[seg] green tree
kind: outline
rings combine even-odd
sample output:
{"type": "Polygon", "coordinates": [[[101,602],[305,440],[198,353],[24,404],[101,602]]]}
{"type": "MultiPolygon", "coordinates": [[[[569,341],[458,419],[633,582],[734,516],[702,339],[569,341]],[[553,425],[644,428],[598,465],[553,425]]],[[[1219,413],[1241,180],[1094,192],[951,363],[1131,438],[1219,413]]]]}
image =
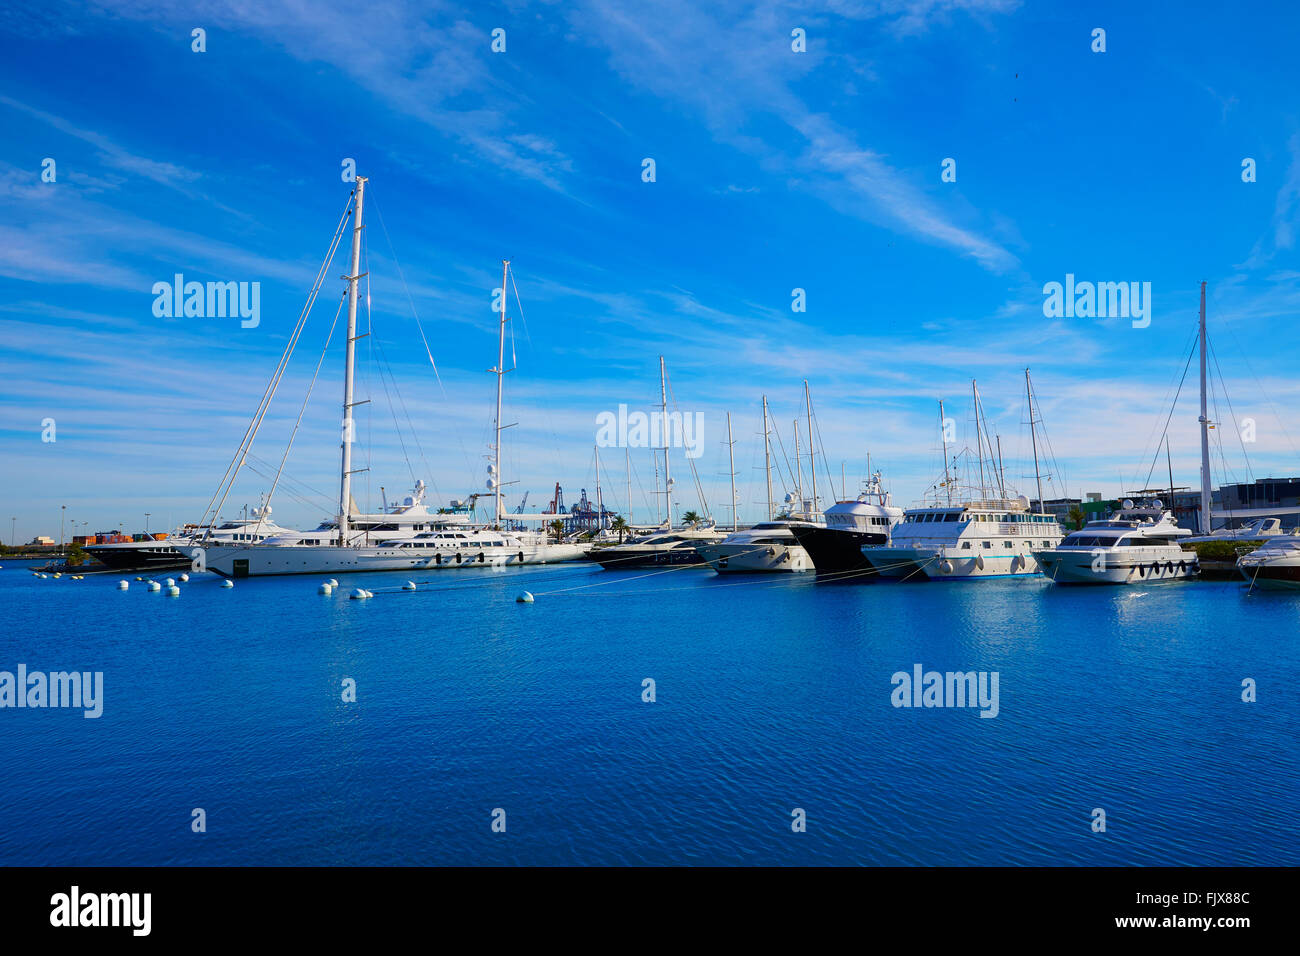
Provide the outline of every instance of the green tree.
{"type": "Polygon", "coordinates": [[[85,563],[87,557],[86,553],[80,544],[74,542],[67,551],[66,562],[69,566],[76,567],[80,566],[85,563]]]}
{"type": "Polygon", "coordinates": [[[564,521],[557,519],[549,523],[548,528],[555,537],[556,543],[562,540],[564,533],[564,521]]]}
{"type": "Polygon", "coordinates": [[[616,531],[619,535],[619,544],[623,543],[625,533],[628,531],[629,527],[623,516],[619,515],[613,519],[610,526],[611,530],[616,531]]]}
{"type": "Polygon", "coordinates": [[[683,516],[683,522],[687,525],[693,525],[699,522],[701,519],[697,512],[693,511],[686,512],[683,516]]]}
{"type": "Polygon", "coordinates": [[[1075,505],[1070,508],[1067,517],[1068,522],[1072,525],[1074,530],[1078,530],[1083,527],[1085,516],[1079,506],[1075,505]]]}

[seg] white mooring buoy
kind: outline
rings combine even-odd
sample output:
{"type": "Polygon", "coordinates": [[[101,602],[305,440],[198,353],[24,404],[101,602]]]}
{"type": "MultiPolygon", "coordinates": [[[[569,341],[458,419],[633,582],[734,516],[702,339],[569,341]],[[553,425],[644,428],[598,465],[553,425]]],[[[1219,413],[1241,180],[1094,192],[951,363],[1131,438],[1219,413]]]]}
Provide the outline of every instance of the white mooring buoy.
{"type": "Polygon", "coordinates": [[[322,595],[331,595],[333,588],[328,582],[325,582],[320,585],[317,592],[322,595]]]}
{"type": "Polygon", "coordinates": [[[176,585],[175,579],[171,578],[166,578],[166,586],[170,588],[176,585]]]}
{"type": "Polygon", "coordinates": [[[186,572],[180,575],[179,581],[186,583],[189,581],[189,576],[186,572]]]}
{"type": "Polygon", "coordinates": [[[129,582],[126,580],[120,580],[117,585],[117,589],[121,591],[125,591],[129,589],[129,582]]]}
{"type": "Polygon", "coordinates": [[[172,597],[176,597],[180,595],[180,588],[174,584],[168,587],[167,592],[168,596],[172,597]]]}
{"type": "Polygon", "coordinates": [[[148,581],[148,589],[150,592],[159,591],[161,590],[161,586],[158,582],[154,581],[148,581]]]}
{"type": "Polygon", "coordinates": [[[234,588],[233,581],[228,579],[224,579],[221,585],[222,588],[234,588]]]}
{"type": "Polygon", "coordinates": [[[524,591],[516,597],[516,603],[534,603],[534,596],[529,591],[524,591]]]}
{"type": "Polygon", "coordinates": [[[407,581],[403,587],[403,590],[410,591],[415,591],[417,588],[416,584],[412,581],[407,581]]]}
{"type": "Polygon", "coordinates": [[[373,596],[371,592],[361,588],[356,588],[350,595],[350,599],[356,599],[360,600],[369,598],[373,596]]]}
{"type": "Polygon", "coordinates": [[[327,583],[333,588],[339,587],[339,582],[335,579],[331,578],[327,583]]]}

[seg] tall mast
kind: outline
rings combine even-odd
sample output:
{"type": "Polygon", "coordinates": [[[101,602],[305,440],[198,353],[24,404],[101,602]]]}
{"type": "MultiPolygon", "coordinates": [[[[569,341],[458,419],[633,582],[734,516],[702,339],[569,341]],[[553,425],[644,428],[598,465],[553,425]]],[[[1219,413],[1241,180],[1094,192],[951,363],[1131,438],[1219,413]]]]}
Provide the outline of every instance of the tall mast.
{"type": "Polygon", "coordinates": [[[632,513],[631,479],[630,460],[630,449],[625,446],[625,466],[627,486],[627,522],[629,525],[633,522],[632,513]]]}
{"type": "Polygon", "coordinates": [[[351,493],[353,424],[355,347],[356,336],[363,202],[366,177],[356,177],[354,220],[350,268],[348,277],[348,313],[345,352],[345,367],[343,409],[343,438],[341,456],[341,472],[339,530],[339,546],[346,545],[348,536],[351,493]]]}
{"type": "Polygon", "coordinates": [[[665,511],[667,516],[668,526],[671,530],[673,518],[671,503],[671,491],[672,481],[670,476],[669,453],[669,429],[667,413],[666,384],[666,375],[664,359],[661,354],[660,358],[661,378],[661,398],[665,485],[664,490],[665,511]]]}
{"type": "Polygon", "coordinates": [[[773,504],[770,459],[770,432],[768,422],[768,413],[766,395],[762,399],[763,421],[763,434],[767,497],[767,520],[771,520],[773,516],[773,504]]]}
{"type": "Polygon", "coordinates": [[[1043,494],[1036,445],[1036,434],[1032,390],[1030,379],[1029,368],[1025,372],[1028,405],[1029,409],[1031,434],[1031,443],[1033,448],[1035,471],[1039,503],[1039,513],[1044,510],[1043,494]]]}
{"type": "Polygon", "coordinates": [[[1205,294],[1206,282],[1201,281],[1200,288],[1199,333],[1200,361],[1200,414],[1199,421],[1201,428],[1201,504],[1200,517],[1202,534],[1210,534],[1212,530],[1210,456],[1208,431],[1209,425],[1207,406],[1207,344],[1205,294]]]}
{"type": "Polygon", "coordinates": [[[594,446],[595,464],[596,489],[597,507],[597,531],[602,530],[604,526],[604,516],[603,501],[601,489],[598,445],[594,446]]]}
{"type": "Polygon", "coordinates": [[[504,363],[504,343],[505,337],[507,281],[509,260],[503,260],[503,276],[501,290],[501,306],[499,328],[499,356],[496,368],[492,370],[497,376],[494,458],[494,521],[500,523],[502,515],[502,507],[501,440],[502,426],[501,422],[503,395],[504,363]]]}
{"type": "Polygon", "coordinates": [[[815,514],[817,510],[817,494],[815,460],[816,443],[814,437],[810,394],[807,380],[804,379],[806,408],[808,421],[808,440],[810,452],[810,463],[812,486],[812,509],[815,514]]]}
{"type": "Polygon", "coordinates": [[[1166,441],[1167,463],[1169,478],[1169,508],[1172,512],[1174,508],[1174,484],[1168,433],[1166,431],[1166,441]]]}
{"type": "Polygon", "coordinates": [[[951,483],[948,466],[947,447],[946,437],[944,431],[944,410],[943,401],[939,399],[939,416],[941,435],[941,446],[944,464],[944,485],[947,496],[948,504],[952,505],[952,498],[951,483]]]}
{"type": "Polygon", "coordinates": [[[727,443],[729,451],[729,470],[731,486],[731,504],[733,513],[732,532],[738,530],[737,517],[737,503],[735,485],[734,456],[734,445],[732,434],[730,413],[727,412],[727,443]]]}
{"type": "Polygon", "coordinates": [[[981,498],[987,498],[985,484],[983,450],[980,423],[980,413],[979,400],[976,381],[972,378],[972,389],[974,408],[977,445],[977,455],[979,462],[981,498]]]}
{"type": "Polygon", "coordinates": [[[998,476],[1000,497],[1005,500],[1006,499],[1005,482],[1005,478],[1000,438],[1000,434],[996,435],[997,447],[997,454],[998,476]]]}
{"type": "Polygon", "coordinates": [[[801,510],[803,505],[801,479],[801,468],[798,425],[798,419],[793,420],[794,440],[795,462],[795,492],[801,510]]]}

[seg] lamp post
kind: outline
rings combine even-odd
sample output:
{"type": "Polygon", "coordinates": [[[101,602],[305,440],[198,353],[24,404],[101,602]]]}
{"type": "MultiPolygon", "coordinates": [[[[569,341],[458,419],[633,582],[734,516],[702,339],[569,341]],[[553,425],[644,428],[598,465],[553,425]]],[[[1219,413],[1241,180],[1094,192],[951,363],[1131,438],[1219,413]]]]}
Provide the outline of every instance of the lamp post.
{"type": "Polygon", "coordinates": [[[66,516],[66,505],[61,505],[60,539],[59,545],[61,553],[64,549],[64,523],[66,516]]]}
{"type": "Polygon", "coordinates": [[[146,521],[146,538],[150,537],[149,536],[149,519],[152,513],[145,513],[146,521]]]}

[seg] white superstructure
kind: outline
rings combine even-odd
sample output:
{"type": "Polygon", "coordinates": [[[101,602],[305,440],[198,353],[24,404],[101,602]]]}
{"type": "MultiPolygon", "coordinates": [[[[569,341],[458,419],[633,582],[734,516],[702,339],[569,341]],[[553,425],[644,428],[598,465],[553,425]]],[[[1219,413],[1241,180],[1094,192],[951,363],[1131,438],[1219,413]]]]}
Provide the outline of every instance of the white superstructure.
{"type": "Polygon", "coordinates": [[[1179,527],[1158,498],[1135,502],[1127,498],[1112,518],[1089,522],[1083,529],[1070,534],[1056,546],[1036,551],[1035,556],[1048,579],[1059,584],[1138,584],[1192,578],[1199,570],[1197,555],[1181,548],[1178,542],[1191,536],[1190,530],[1179,527]]]}

